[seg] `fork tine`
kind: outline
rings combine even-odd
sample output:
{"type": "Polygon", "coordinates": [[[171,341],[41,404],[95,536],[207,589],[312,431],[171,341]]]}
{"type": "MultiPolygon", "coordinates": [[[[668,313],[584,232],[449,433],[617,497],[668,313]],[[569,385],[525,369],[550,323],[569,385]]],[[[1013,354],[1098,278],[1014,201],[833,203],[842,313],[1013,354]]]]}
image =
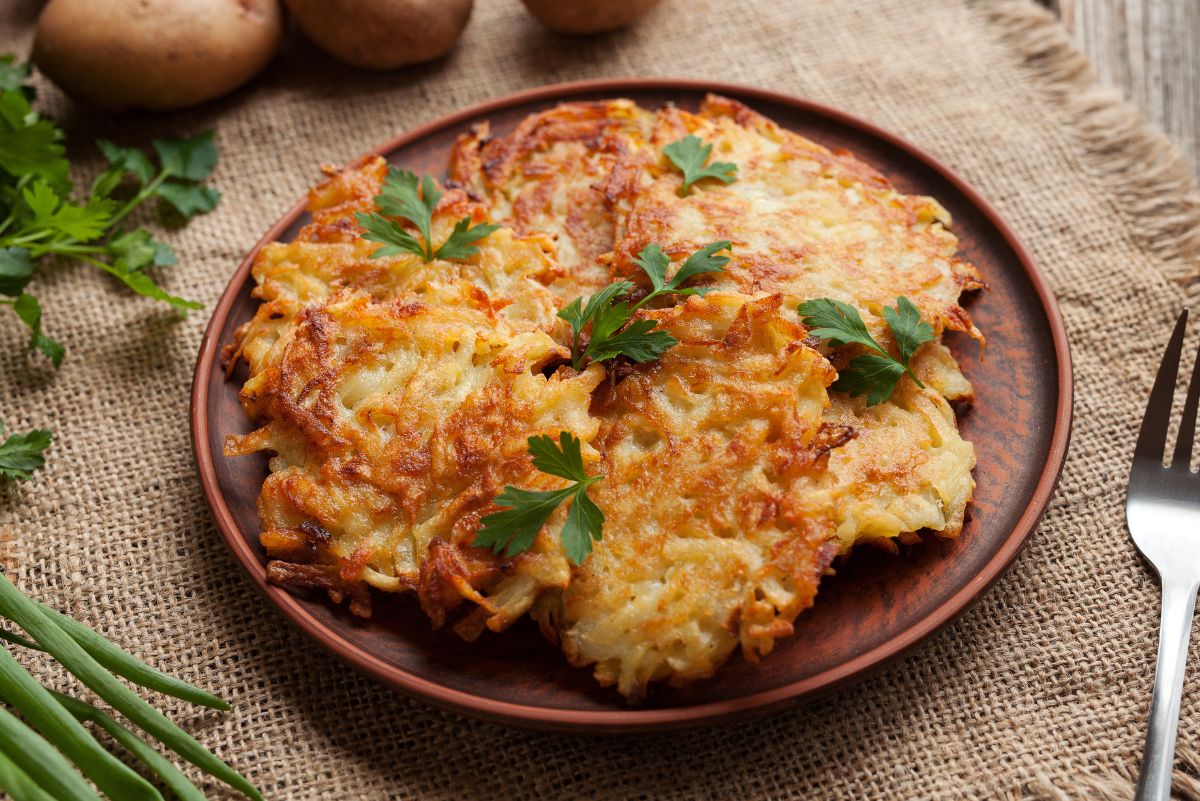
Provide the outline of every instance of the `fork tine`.
{"type": "Polygon", "coordinates": [[[1180,314],[1162,360],[1149,398],[1135,449],[1135,459],[1148,458],[1161,463],[1165,448],[1166,435],[1171,415],[1171,409],[1188,313],[1186,307],[1180,314]]]}
{"type": "Polygon", "coordinates": [[[1189,470],[1195,436],[1197,409],[1200,404],[1200,349],[1198,349],[1188,387],[1188,391],[1183,411],[1177,440],[1175,446],[1172,465],[1174,469],[1189,470]]]}

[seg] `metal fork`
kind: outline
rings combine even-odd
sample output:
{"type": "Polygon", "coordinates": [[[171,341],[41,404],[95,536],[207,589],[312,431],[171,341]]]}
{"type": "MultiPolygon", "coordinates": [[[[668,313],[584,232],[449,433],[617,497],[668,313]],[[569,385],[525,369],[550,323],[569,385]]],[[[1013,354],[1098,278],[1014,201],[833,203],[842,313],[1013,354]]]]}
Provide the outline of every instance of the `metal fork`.
{"type": "Polygon", "coordinates": [[[1157,374],[1144,415],[1127,488],[1126,509],[1128,526],[1135,546],[1158,573],[1163,591],[1157,665],[1142,763],[1135,801],[1165,801],[1169,800],[1179,712],[1189,640],[1200,581],[1200,476],[1190,470],[1200,391],[1200,352],[1191,376],[1171,465],[1162,467],[1173,397],[1188,313],[1186,309],[1179,316],[1157,374]]]}

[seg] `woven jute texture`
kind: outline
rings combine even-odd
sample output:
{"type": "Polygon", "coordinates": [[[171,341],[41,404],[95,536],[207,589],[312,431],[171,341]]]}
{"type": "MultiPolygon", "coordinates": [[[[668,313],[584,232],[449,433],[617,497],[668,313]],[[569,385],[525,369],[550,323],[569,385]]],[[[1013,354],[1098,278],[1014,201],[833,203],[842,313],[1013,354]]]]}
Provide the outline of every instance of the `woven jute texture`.
{"type": "MultiPolygon", "coordinates": [[[[48,327],[70,350],[58,373],[23,351],[23,330],[0,315],[0,413],[12,431],[44,424],[57,433],[45,470],[0,497],[0,534],[12,538],[22,588],[80,617],[157,666],[219,692],[234,704],[230,713],[198,715],[186,705],[155,699],[275,799],[888,799],[1129,799],[1150,695],[1158,611],[1158,587],[1129,544],[1122,513],[1123,488],[1138,419],[1165,336],[1196,275],[1197,209],[1188,170],[1174,150],[1094,78],[1050,15],[1027,2],[669,0],[630,31],[591,39],[559,38],[544,31],[515,0],[480,0],[458,50],[438,64],[384,75],[354,73],[295,41],[256,82],[227,99],[186,113],[108,118],[78,110],[47,85],[39,102],[65,125],[82,172],[95,168],[93,138],[145,145],[152,136],[215,128],[223,155],[214,182],[225,194],[219,209],[170,237],[182,257],[165,280],[173,291],[212,306],[243,254],[316,177],[318,164],[343,162],[411,127],[473,103],[539,84],[592,77],[671,76],[738,82],[793,93],[858,114],[923,146],[965,176],[1006,215],[1049,275],[1070,332],[1077,392],[1072,450],[1049,513],[1012,571],[964,618],[876,677],[824,700],[746,724],[664,736],[589,738],[513,731],[436,711],[355,676],[287,625],[251,588],[222,546],[204,505],[190,453],[187,393],[206,313],[182,321],[80,265],[54,266],[37,279],[48,327]]],[[[1200,799],[1200,638],[1195,638],[1180,727],[1179,798],[1200,799]]],[[[0,51],[26,51],[38,2],[9,0],[0,5],[0,51]]]]}

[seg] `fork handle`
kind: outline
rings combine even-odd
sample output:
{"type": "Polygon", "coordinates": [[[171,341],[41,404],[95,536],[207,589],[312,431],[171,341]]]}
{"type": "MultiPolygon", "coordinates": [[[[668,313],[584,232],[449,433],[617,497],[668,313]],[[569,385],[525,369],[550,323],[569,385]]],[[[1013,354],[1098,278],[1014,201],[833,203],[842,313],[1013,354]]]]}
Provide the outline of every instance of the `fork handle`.
{"type": "Polygon", "coordinates": [[[1188,648],[1197,596],[1198,582],[1191,578],[1183,580],[1164,575],[1162,579],[1162,604],[1158,656],[1145,745],[1135,801],[1169,801],[1178,721],[1188,648]]]}

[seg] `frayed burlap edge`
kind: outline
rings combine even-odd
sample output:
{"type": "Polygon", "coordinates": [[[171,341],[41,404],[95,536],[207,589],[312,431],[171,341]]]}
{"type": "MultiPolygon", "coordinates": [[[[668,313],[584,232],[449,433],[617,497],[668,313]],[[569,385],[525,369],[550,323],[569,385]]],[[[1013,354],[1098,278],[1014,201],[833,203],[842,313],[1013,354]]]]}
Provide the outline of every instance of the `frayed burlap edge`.
{"type": "MultiPolygon", "coordinates": [[[[1103,86],[1087,57],[1074,47],[1066,30],[1049,11],[1027,0],[997,0],[981,3],[981,8],[1005,44],[1016,49],[1034,76],[1034,85],[1045,94],[1059,114],[1064,127],[1080,145],[1086,167],[1111,191],[1136,243],[1162,258],[1164,273],[1182,287],[1189,304],[1200,297],[1200,195],[1188,159],[1163,133],[1147,123],[1140,112],[1114,88],[1103,86]]],[[[1052,776],[1036,772],[1008,797],[1014,801],[1129,801],[1136,785],[1136,765],[1100,772],[1086,769],[1064,776],[1052,776]]],[[[1200,751],[1184,746],[1177,749],[1172,795],[1188,801],[1200,801],[1200,751]]]]}
{"type": "Polygon", "coordinates": [[[1200,195],[1188,159],[1162,132],[1147,123],[1141,113],[1115,89],[1101,85],[1090,60],[1073,45],[1066,30],[1050,12],[1028,0],[997,0],[981,3],[981,9],[1000,33],[1001,41],[1017,50],[1034,76],[1034,84],[1047,95],[1065,127],[1079,143],[1088,169],[1108,186],[1137,243],[1163,259],[1163,272],[1182,286],[1190,303],[1200,297],[1200,195]]]}

